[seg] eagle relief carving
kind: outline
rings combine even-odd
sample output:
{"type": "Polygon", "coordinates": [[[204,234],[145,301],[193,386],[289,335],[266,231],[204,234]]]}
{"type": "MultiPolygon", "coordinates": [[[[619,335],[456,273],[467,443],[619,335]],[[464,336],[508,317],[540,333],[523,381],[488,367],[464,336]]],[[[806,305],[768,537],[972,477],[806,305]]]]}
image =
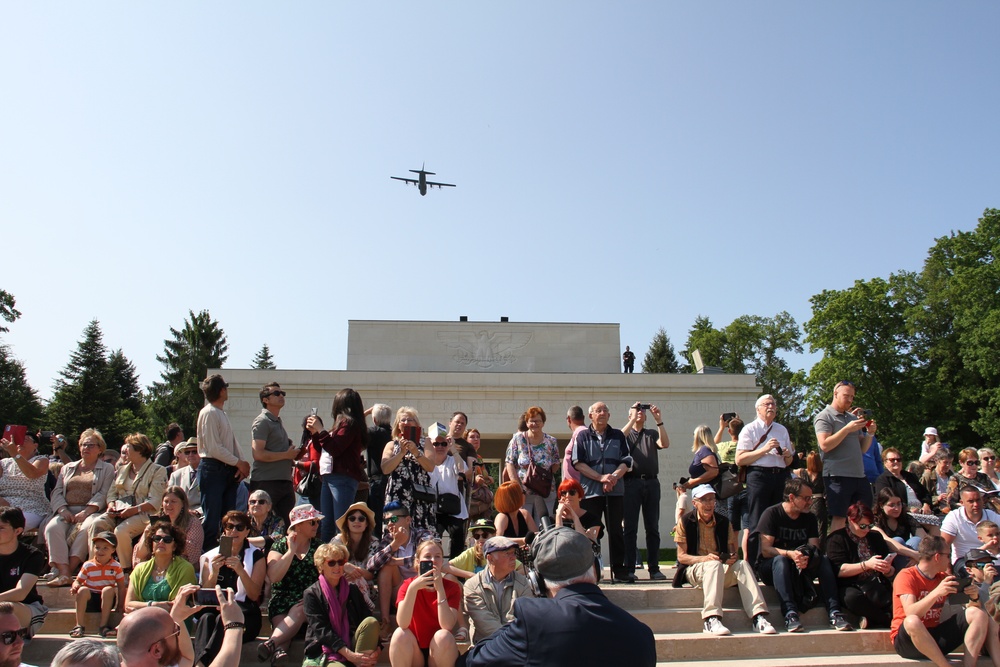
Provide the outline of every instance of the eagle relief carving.
{"type": "Polygon", "coordinates": [[[477,332],[439,331],[436,337],[447,347],[456,351],[452,357],[455,361],[463,365],[487,369],[497,366],[507,366],[518,360],[514,353],[529,343],[533,334],[529,332],[492,332],[481,330],[477,332]]]}

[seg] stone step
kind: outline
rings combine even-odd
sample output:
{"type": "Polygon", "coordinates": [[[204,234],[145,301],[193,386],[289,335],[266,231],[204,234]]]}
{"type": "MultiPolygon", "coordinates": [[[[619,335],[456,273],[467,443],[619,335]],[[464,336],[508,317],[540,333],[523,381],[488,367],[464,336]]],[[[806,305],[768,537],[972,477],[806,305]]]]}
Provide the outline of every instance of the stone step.
{"type": "MultiPolygon", "coordinates": [[[[725,637],[716,637],[700,633],[655,634],[657,660],[676,665],[677,661],[739,661],[747,657],[799,658],[808,657],[812,667],[812,656],[830,655],[835,652],[848,655],[894,654],[887,630],[871,630],[848,632],[840,632],[830,629],[810,629],[806,632],[792,634],[781,632],[777,635],[766,636],[753,633],[738,633],[725,637]]],[[[775,665],[774,660],[768,660],[769,665],[775,665]]],[[[877,661],[881,663],[881,655],[877,661]]]]}
{"type": "MultiPolygon", "coordinates": [[[[808,667],[880,667],[884,665],[909,665],[930,664],[929,662],[919,663],[901,657],[894,653],[890,654],[831,655],[809,656],[808,667]]],[[[802,667],[803,662],[801,657],[788,657],[786,658],[748,658],[727,660],[727,665],[735,665],[739,667],[802,667]]],[[[656,667],[708,667],[709,661],[695,661],[657,662],[656,667]]],[[[992,667],[993,663],[988,657],[980,657],[976,667],[992,667]]],[[[961,653],[954,653],[949,656],[952,664],[961,664],[961,653]]],[[[713,657],[712,664],[717,661],[713,657]]]]}

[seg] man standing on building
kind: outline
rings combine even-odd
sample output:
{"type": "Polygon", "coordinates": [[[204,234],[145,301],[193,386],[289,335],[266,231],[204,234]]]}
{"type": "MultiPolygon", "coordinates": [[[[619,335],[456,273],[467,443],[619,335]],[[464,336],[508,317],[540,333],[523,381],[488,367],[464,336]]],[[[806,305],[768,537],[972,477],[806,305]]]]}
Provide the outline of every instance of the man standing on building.
{"type": "Polygon", "coordinates": [[[624,373],[633,373],[634,369],[635,356],[628,346],[626,346],[626,350],[623,354],[624,373]]]}
{"type": "Polygon", "coordinates": [[[200,464],[200,457],[198,450],[196,437],[193,437],[175,448],[175,455],[178,460],[178,468],[169,477],[168,485],[181,487],[188,496],[190,510],[202,515],[201,502],[201,494],[197,471],[200,464]]]}
{"type": "Polygon", "coordinates": [[[270,495],[276,515],[287,522],[289,513],[296,504],[295,490],[292,481],[292,473],[293,461],[299,456],[299,449],[293,446],[280,418],[279,414],[285,403],[286,392],[282,390],[277,382],[271,382],[263,387],[259,394],[263,410],[252,423],[252,462],[249,483],[250,494],[261,489],[270,495]]]}
{"type": "Polygon", "coordinates": [[[774,421],[776,417],[776,401],[772,395],[766,394],[758,398],[755,404],[758,418],[746,425],[740,433],[737,445],[736,464],[742,466],[749,466],[746,479],[747,500],[749,507],[747,528],[751,533],[756,530],[759,519],[765,509],[782,502],[782,491],[788,475],[786,468],[792,462],[794,451],[786,428],[774,421]]]}
{"type": "Polygon", "coordinates": [[[197,423],[197,440],[201,463],[198,469],[199,483],[202,495],[204,541],[203,548],[207,551],[218,547],[218,537],[221,519],[225,512],[235,508],[237,488],[242,480],[250,475],[250,465],[244,459],[228,418],[222,407],[228,399],[228,385],[220,374],[212,374],[200,384],[208,404],[199,412],[197,423]]]}
{"type": "Polygon", "coordinates": [[[856,502],[862,502],[872,508],[872,489],[865,475],[863,455],[871,445],[877,426],[874,421],[863,415],[860,409],[851,410],[855,394],[855,387],[850,381],[842,381],[835,384],[832,403],[815,416],[814,423],[819,448],[823,456],[823,472],[828,511],[831,521],[830,531],[835,532],[846,525],[846,509],[856,502]]]}
{"type": "Polygon", "coordinates": [[[573,406],[568,410],[566,419],[567,424],[571,431],[571,436],[568,444],[565,450],[562,468],[562,478],[580,481],[580,473],[573,467],[572,460],[572,453],[579,433],[587,430],[584,413],[581,406],[573,406]]]}
{"type": "Polygon", "coordinates": [[[658,477],[658,451],[669,447],[669,437],[664,427],[660,409],[655,405],[644,405],[638,402],[629,410],[629,421],[622,430],[625,435],[629,451],[633,459],[632,469],[624,476],[624,520],[625,564],[632,581],[636,579],[634,572],[637,561],[637,537],[640,509],[642,514],[646,537],[647,557],[649,576],[651,580],[665,580],[666,576],[659,569],[658,563],[660,538],[658,529],[661,489],[658,477]],[[647,407],[654,417],[656,429],[644,429],[647,407]]]}
{"type": "Polygon", "coordinates": [[[581,502],[581,508],[599,518],[603,515],[608,534],[610,562],[613,583],[631,583],[630,571],[626,566],[623,528],[624,496],[623,476],[633,465],[624,434],[619,430],[609,426],[610,410],[604,402],[597,402],[590,407],[589,415],[592,423],[590,427],[579,433],[572,455],[573,465],[580,474],[580,482],[585,491],[585,497],[581,502]]]}

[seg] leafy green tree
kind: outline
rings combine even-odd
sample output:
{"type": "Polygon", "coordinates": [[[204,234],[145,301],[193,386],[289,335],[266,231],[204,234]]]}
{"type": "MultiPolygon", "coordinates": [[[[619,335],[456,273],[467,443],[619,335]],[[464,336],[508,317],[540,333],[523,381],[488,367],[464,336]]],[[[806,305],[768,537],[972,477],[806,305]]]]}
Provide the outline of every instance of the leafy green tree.
{"type": "Polygon", "coordinates": [[[924,403],[925,421],[933,421],[953,448],[998,442],[1000,431],[1000,370],[996,362],[996,352],[1000,347],[1000,268],[995,261],[1000,251],[1000,209],[986,209],[974,231],[953,233],[937,240],[929,252],[920,279],[925,296],[920,309],[913,311],[913,331],[917,338],[917,352],[926,364],[926,374],[924,403]]]}
{"type": "Polygon", "coordinates": [[[642,373],[678,373],[680,368],[675,350],[664,328],[660,327],[655,335],[645,356],[642,363],[642,373]]]}
{"type": "MultiPolygon", "coordinates": [[[[15,298],[9,293],[4,290],[0,289],[0,318],[9,323],[15,322],[22,314],[15,308],[15,298]]],[[[0,325],[0,333],[8,332],[8,328],[0,325]]]]}
{"type": "Polygon", "coordinates": [[[155,427],[161,432],[169,422],[177,422],[186,433],[196,433],[196,416],[205,402],[199,384],[207,375],[208,368],[221,368],[227,359],[228,345],[223,331],[206,309],[196,314],[190,311],[182,329],[178,330],[171,327],[171,338],[164,341],[165,347],[164,354],[156,357],[164,367],[161,376],[162,382],[156,382],[150,389],[151,398],[150,407],[155,427]]]}
{"type": "Polygon", "coordinates": [[[920,309],[922,294],[916,273],[902,272],[885,279],[858,280],[852,287],[842,290],[826,290],[811,299],[813,316],[804,326],[811,352],[823,350],[823,356],[811,369],[808,380],[808,414],[815,414],[832,400],[832,388],[840,380],[849,380],[856,384],[855,405],[872,409],[878,424],[878,436],[881,443],[899,447],[909,458],[915,458],[923,424],[921,416],[925,394],[922,368],[909,322],[911,315],[920,309]]]}
{"type": "Polygon", "coordinates": [[[268,345],[265,342],[262,347],[251,362],[251,368],[266,370],[275,370],[276,367],[268,345]]]}
{"type": "Polygon", "coordinates": [[[680,353],[687,363],[680,368],[682,372],[696,372],[692,354],[695,350],[698,350],[705,365],[721,367],[723,362],[723,357],[726,341],[724,333],[715,328],[708,317],[699,315],[689,332],[685,349],[680,353]]]}
{"type": "Polygon", "coordinates": [[[21,361],[14,357],[9,346],[0,344],[0,422],[27,425],[30,429],[40,426],[44,410],[38,394],[28,383],[25,367],[21,361]]]}
{"type": "Polygon", "coordinates": [[[96,319],[88,324],[83,333],[83,337],[54,386],[55,391],[46,413],[46,422],[55,430],[65,433],[72,439],[86,428],[96,428],[102,431],[109,446],[120,447],[124,434],[115,433],[111,427],[115,415],[121,404],[120,394],[109,359],[109,353],[103,342],[103,336],[99,323],[96,319]]]}

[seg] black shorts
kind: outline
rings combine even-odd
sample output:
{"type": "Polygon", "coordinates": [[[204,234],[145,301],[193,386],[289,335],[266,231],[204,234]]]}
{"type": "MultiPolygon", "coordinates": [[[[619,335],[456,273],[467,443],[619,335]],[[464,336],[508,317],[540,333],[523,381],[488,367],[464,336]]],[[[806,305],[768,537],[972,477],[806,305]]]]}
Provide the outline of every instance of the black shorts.
{"type": "Polygon", "coordinates": [[[871,508],[873,501],[871,484],[863,477],[858,478],[838,476],[824,476],[824,482],[828,517],[846,517],[847,509],[855,502],[862,502],[871,508]]]}
{"type": "Polygon", "coordinates": [[[85,611],[89,613],[97,613],[101,612],[101,593],[90,589],[90,596],[87,602],[86,610],[85,611]]]}
{"type": "MultiPolygon", "coordinates": [[[[929,633],[945,656],[955,650],[964,643],[964,637],[968,627],[964,607],[934,628],[928,628],[929,633]]],[[[894,648],[899,656],[913,660],[927,660],[928,658],[917,649],[906,631],[905,626],[901,625],[898,630],[894,642],[894,648]]]]}

